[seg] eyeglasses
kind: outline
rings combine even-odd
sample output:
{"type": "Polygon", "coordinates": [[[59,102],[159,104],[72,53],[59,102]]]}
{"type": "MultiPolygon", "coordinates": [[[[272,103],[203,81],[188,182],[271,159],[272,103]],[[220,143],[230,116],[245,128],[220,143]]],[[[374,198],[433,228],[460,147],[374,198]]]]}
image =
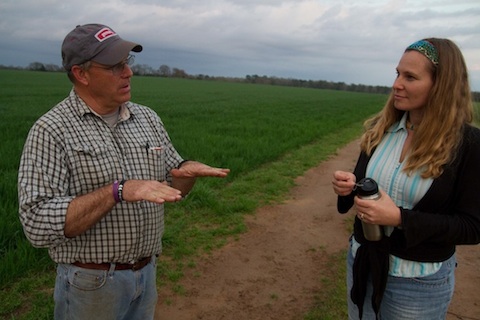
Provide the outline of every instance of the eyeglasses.
{"type": "Polygon", "coordinates": [[[106,67],[98,65],[92,65],[89,67],[95,67],[100,68],[106,70],[110,70],[114,76],[118,76],[123,73],[124,70],[126,65],[130,66],[133,65],[135,56],[133,55],[129,55],[125,60],[119,63],[109,67],[106,67]]]}

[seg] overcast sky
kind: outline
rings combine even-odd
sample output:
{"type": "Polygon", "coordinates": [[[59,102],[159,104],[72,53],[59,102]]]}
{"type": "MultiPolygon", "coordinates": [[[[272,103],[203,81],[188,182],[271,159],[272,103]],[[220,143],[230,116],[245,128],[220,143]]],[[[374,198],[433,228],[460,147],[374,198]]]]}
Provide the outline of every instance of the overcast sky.
{"type": "Polygon", "coordinates": [[[31,61],[61,65],[60,48],[64,36],[78,24],[99,23],[108,25],[123,38],[140,43],[145,49],[136,55],[136,63],[149,65],[156,69],[163,64],[181,69],[192,75],[231,76],[261,75],[311,80],[323,80],[359,84],[390,86],[393,82],[397,63],[406,46],[424,37],[439,37],[452,39],[461,48],[468,65],[472,89],[480,92],[480,0],[394,0],[390,1],[372,0],[117,0],[87,0],[79,1],[57,0],[0,0],[0,64],[26,67],[31,61]]]}

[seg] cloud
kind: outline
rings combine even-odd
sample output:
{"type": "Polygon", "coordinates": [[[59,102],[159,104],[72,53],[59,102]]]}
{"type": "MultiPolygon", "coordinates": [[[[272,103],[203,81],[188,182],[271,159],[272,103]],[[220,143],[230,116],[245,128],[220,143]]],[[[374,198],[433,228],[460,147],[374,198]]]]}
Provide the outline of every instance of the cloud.
{"type": "Polygon", "coordinates": [[[447,0],[415,1],[411,0],[391,1],[372,0],[360,2],[351,0],[212,0],[199,1],[189,0],[107,0],[103,1],[85,0],[81,3],[52,0],[3,0],[0,4],[0,64],[14,64],[23,65],[43,59],[45,63],[58,63],[60,46],[64,36],[78,24],[100,22],[109,25],[123,37],[141,43],[145,50],[137,56],[136,63],[148,64],[155,68],[163,64],[183,69],[190,74],[241,76],[251,74],[379,85],[390,85],[393,80],[395,67],[405,47],[412,42],[424,37],[446,37],[455,41],[463,51],[470,70],[474,89],[480,91],[480,7],[477,0],[460,0],[453,3],[447,0]]]}

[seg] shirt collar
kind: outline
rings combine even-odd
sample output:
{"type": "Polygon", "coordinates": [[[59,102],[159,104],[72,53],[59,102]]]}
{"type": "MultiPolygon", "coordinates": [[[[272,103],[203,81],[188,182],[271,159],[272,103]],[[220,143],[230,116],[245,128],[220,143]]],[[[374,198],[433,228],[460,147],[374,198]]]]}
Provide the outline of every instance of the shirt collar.
{"type": "MultiPolygon", "coordinates": [[[[70,99],[76,101],[75,105],[76,105],[75,111],[78,112],[79,116],[83,116],[87,114],[93,114],[99,117],[102,117],[99,115],[89,107],[81,97],[77,94],[73,88],[72,89],[69,95],[70,99]]],[[[119,121],[124,121],[129,119],[132,114],[132,112],[130,108],[129,107],[129,102],[124,102],[120,107],[119,121]]]]}
{"type": "Polygon", "coordinates": [[[401,121],[399,121],[392,125],[388,131],[389,132],[397,132],[401,130],[403,130],[407,131],[406,122],[408,114],[409,113],[405,112],[400,120],[401,121]]]}

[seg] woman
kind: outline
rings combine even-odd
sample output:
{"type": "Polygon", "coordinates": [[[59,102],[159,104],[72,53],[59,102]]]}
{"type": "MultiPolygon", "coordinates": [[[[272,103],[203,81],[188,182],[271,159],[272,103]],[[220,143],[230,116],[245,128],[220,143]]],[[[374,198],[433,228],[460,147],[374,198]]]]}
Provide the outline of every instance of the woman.
{"type": "Polygon", "coordinates": [[[365,122],[365,131],[361,140],[361,151],[354,173],[336,171],[333,175],[333,188],[338,197],[338,211],[344,214],[355,204],[356,214],[348,259],[347,281],[349,293],[349,319],[432,319],[444,319],[454,291],[455,246],[462,244],[476,244],[480,242],[480,195],[477,190],[480,179],[480,130],[469,125],[473,119],[473,108],[466,65],[458,47],[448,39],[429,38],[421,40],[407,47],[397,66],[397,77],[387,103],[380,113],[365,122]],[[365,177],[373,178],[379,184],[381,197],[377,201],[361,199],[355,196],[356,182],[365,177]],[[383,238],[378,241],[367,241],[363,235],[362,222],[382,226],[383,238]]]}

